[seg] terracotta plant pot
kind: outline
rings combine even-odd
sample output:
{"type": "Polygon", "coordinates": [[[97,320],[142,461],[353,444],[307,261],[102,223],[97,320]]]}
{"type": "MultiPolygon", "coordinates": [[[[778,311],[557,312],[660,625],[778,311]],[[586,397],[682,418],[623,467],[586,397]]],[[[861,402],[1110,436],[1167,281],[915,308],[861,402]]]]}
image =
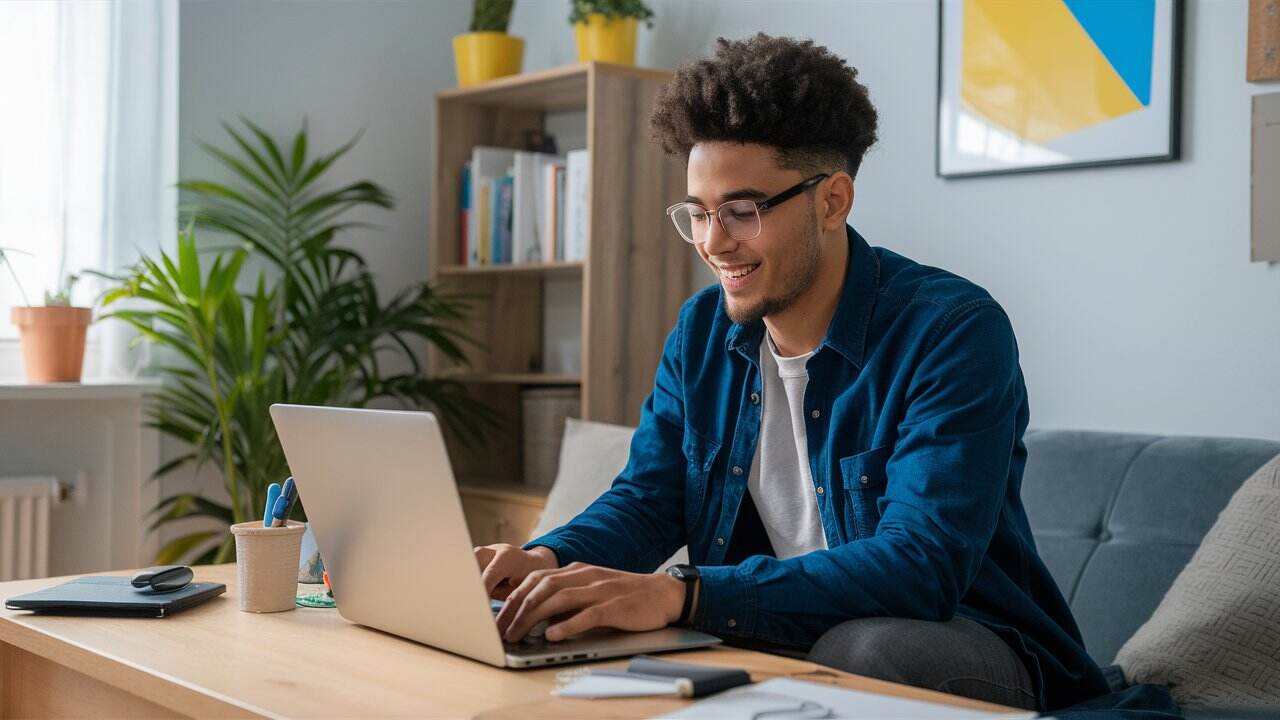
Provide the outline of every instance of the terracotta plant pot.
{"type": "Polygon", "coordinates": [[[79,382],[81,378],[87,329],[92,317],[91,308],[50,306],[46,307],[11,307],[11,320],[20,330],[22,351],[27,381],[32,384],[58,382],[79,382]]]}
{"type": "Polygon", "coordinates": [[[453,37],[453,44],[457,77],[459,87],[468,87],[480,84],[496,78],[521,73],[524,44],[524,39],[499,32],[473,32],[453,37]]]}

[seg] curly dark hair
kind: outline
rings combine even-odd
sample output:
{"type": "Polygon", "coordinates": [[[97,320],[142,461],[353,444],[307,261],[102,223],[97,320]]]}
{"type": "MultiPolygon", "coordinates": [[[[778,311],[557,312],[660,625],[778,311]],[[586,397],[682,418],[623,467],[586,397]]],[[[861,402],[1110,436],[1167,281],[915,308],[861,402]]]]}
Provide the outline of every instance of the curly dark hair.
{"type": "Polygon", "coordinates": [[[693,146],[703,140],[762,144],[776,148],[779,165],[807,172],[842,169],[855,177],[865,151],[876,141],[877,116],[866,87],[857,81],[857,71],[827,49],[810,41],[762,34],[734,42],[719,36],[715,56],[679,67],[672,81],[659,91],[651,118],[652,135],[667,153],[687,159],[693,146]]]}

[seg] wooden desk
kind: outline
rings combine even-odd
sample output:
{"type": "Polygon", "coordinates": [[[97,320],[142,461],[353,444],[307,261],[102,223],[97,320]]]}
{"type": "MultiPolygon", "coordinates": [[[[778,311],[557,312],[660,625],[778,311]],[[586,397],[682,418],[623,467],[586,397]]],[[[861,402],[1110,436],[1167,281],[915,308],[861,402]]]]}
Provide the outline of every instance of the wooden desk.
{"type": "MultiPolygon", "coordinates": [[[[163,620],[42,616],[0,609],[0,717],[250,717],[587,718],[639,718],[671,710],[689,701],[669,699],[570,700],[550,696],[557,668],[515,671],[495,668],[344,621],[334,610],[300,608],[290,612],[258,615],[239,612],[234,565],[196,567],[196,580],[227,583],[227,594],[163,620]]],[[[683,660],[748,668],[756,680],[785,675],[838,684],[846,687],[997,711],[1006,708],[827,670],[812,663],[750,651],[716,648],[668,655],[683,660]]],[[[0,583],[0,599],[36,590],[68,578],[0,583]]]]}

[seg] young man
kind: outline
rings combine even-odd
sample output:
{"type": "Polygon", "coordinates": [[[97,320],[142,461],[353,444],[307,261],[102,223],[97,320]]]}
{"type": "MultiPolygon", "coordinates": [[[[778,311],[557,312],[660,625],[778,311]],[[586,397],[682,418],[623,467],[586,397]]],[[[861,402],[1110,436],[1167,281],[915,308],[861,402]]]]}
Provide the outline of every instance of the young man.
{"type": "Polygon", "coordinates": [[[854,70],[820,46],[761,34],[740,42],[719,39],[716,57],[681,68],[658,98],[651,124],[664,149],[687,160],[688,198],[667,210],[677,229],[720,278],[685,304],[667,343],[625,467],[609,491],[568,524],[519,548],[503,544],[475,549],[488,592],[507,601],[497,624],[510,641],[550,618],[545,637],[554,641],[599,626],[642,631],[680,622],[727,638],[801,650],[815,661],[858,673],[1026,708],[1060,708],[1107,691],[1100,672],[1085,652],[1071,613],[1036,551],[1020,497],[1028,406],[1014,335],[1006,314],[985,291],[962,278],[868,245],[847,223],[861,157],[875,139],[877,116],[854,70]],[[685,543],[692,563],[661,575],[651,571],[685,543]]]}

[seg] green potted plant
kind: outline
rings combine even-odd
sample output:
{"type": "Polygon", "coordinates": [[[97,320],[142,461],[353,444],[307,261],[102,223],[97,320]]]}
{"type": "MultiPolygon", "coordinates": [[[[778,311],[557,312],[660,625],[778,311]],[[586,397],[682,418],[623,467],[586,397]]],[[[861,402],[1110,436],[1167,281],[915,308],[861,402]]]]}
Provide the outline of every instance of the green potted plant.
{"type": "Polygon", "coordinates": [[[246,132],[224,124],[237,151],[203,145],[236,179],[229,183],[200,180],[181,181],[189,225],[179,236],[176,252],[143,259],[126,273],[112,277],[116,285],[102,297],[107,316],[133,325],[141,338],[167,348],[158,367],[165,382],[147,404],[148,424],[191,448],[155,471],[157,478],[181,467],[213,463],[223,472],[226,500],[183,491],[161,499],[151,529],[197,516],[213,520],[213,525],[170,540],[160,551],[155,562],[225,562],[235,557],[230,525],[261,517],[268,485],[287,477],[287,467],[267,409],[275,402],[356,407],[389,400],[408,407],[430,407],[461,441],[476,443],[495,425],[492,412],[470,400],[460,383],[426,377],[419,360],[422,346],[434,346],[450,359],[466,361],[461,347],[470,341],[450,326],[465,308],[459,298],[441,295],[425,281],[388,299],[381,298],[361,254],[336,242],[348,228],[366,226],[347,217],[351,211],[394,207],[384,189],[366,179],[326,188],[325,174],[356,141],[314,158],[309,151],[306,125],[285,145],[246,120],[246,132]],[[253,283],[240,278],[244,267],[259,268],[253,283]],[[124,309],[115,309],[124,298],[136,301],[124,309]],[[197,248],[195,229],[206,234],[197,248]]]}
{"type": "Polygon", "coordinates": [[[475,0],[469,32],[453,38],[457,79],[460,87],[474,86],[495,78],[521,73],[524,44],[523,39],[509,35],[507,31],[514,0],[475,0]]]}
{"type": "Polygon", "coordinates": [[[571,0],[571,12],[568,20],[574,29],[579,62],[595,61],[634,65],[638,23],[643,20],[652,29],[654,12],[641,0],[571,0]]]}
{"type": "Polygon", "coordinates": [[[5,265],[23,300],[23,305],[11,307],[10,320],[19,328],[24,367],[27,381],[34,384],[58,382],[79,382],[82,374],[87,329],[92,320],[92,308],[76,307],[71,304],[71,290],[78,278],[75,274],[64,276],[60,287],[52,293],[46,292],[44,306],[31,306],[6,253],[26,253],[10,248],[0,248],[0,264],[5,265]]]}

